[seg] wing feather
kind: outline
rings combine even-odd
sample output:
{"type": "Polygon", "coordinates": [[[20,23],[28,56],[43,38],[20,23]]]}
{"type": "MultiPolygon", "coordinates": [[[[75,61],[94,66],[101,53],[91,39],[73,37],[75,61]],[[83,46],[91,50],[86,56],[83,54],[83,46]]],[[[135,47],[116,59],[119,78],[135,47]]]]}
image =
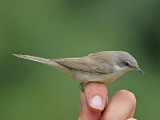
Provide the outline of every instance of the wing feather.
{"type": "Polygon", "coordinates": [[[107,74],[113,72],[113,70],[111,66],[104,61],[105,62],[101,62],[97,60],[99,59],[91,59],[87,56],[88,57],[74,58],[68,58],[54,59],[55,62],[59,63],[59,64],[69,68],[78,70],[86,72],[101,74],[107,74]]]}

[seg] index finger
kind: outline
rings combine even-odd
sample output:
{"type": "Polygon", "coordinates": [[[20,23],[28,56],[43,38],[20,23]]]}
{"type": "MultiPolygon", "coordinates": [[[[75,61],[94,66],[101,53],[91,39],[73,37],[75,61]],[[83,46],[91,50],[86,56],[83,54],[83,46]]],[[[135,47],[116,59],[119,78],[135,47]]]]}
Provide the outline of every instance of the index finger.
{"type": "Polygon", "coordinates": [[[90,109],[94,112],[102,112],[106,104],[107,102],[108,104],[108,91],[106,85],[104,83],[96,82],[90,82],[85,86],[85,90],[84,91],[87,101],[88,104],[90,109]]]}

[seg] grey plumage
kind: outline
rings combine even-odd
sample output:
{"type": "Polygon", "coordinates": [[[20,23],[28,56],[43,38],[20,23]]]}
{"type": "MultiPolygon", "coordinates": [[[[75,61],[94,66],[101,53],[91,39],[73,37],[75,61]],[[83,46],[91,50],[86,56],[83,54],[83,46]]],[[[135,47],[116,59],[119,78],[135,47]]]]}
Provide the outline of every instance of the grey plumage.
{"type": "Polygon", "coordinates": [[[110,82],[116,79],[126,72],[130,70],[135,70],[141,72],[143,72],[139,67],[135,58],[128,53],[123,51],[101,51],[103,52],[98,52],[93,54],[89,54],[88,56],[76,58],[67,58],[51,59],[47,59],[39,57],[32,56],[26,55],[16,54],[12,54],[18,57],[35,61],[43,63],[51,66],[65,73],[70,77],[82,83],[86,83],[90,81],[105,82],[110,82]]]}
{"type": "Polygon", "coordinates": [[[104,74],[112,73],[113,71],[113,67],[112,69],[111,65],[106,62],[99,62],[100,60],[102,61],[102,59],[92,59],[89,57],[84,57],[80,58],[71,58],[59,59],[55,59],[54,61],[64,66],[69,68],[78,70],[91,73],[104,74]]]}

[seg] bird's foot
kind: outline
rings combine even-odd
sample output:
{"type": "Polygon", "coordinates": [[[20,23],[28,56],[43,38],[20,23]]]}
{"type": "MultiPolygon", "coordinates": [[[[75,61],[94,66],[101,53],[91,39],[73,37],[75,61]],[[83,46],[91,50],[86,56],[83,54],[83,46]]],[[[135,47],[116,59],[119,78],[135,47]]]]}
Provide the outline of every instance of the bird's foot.
{"type": "Polygon", "coordinates": [[[83,93],[85,88],[85,87],[87,83],[80,83],[79,88],[80,88],[83,93]]]}

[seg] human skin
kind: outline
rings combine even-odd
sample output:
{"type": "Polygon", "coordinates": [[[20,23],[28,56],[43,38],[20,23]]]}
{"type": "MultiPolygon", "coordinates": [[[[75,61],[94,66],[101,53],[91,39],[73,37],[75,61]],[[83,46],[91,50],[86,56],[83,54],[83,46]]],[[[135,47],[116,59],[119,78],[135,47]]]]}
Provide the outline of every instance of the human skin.
{"type": "Polygon", "coordinates": [[[136,106],[136,99],[133,93],[130,92],[126,90],[120,90],[115,93],[111,98],[109,102],[108,101],[108,91],[104,83],[90,82],[85,87],[84,93],[83,91],[82,93],[81,91],[80,96],[79,115],[78,120],[135,120],[137,119],[133,118],[136,106]]]}

